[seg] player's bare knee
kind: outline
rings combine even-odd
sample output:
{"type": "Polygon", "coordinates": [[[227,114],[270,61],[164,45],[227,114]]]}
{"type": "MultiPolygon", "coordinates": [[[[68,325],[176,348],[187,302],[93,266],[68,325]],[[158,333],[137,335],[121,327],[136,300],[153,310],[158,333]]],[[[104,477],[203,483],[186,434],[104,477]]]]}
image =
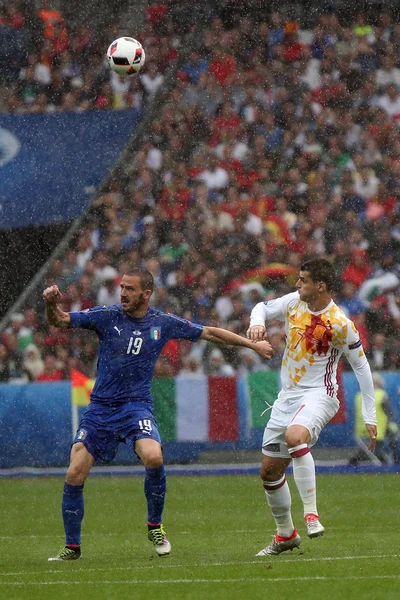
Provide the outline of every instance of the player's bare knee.
{"type": "Polygon", "coordinates": [[[163,458],[161,454],[155,453],[156,454],[151,454],[145,457],[142,457],[142,461],[144,464],[145,468],[156,468],[160,467],[163,463],[163,458]]]}
{"type": "Polygon", "coordinates": [[[286,469],[286,465],[282,464],[283,465],[262,464],[260,470],[260,477],[263,482],[267,481],[270,482],[276,481],[283,477],[286,469]]]}
{"type": "Polygon", "coordinates": [[[292,426],[287,429],[285,436],[285,441],[288,447],[288,448],[292,448],[296,446],[304,444],[308,444],[310,437],[308,430],[302,426],[292,426]]]}
{"type": "Polygon", "coordinates": [[[76,464],[76,465],[72,464],[68,469],[66,476],[66,482],[70,485],[82,485],[86,479],[88,474],[87,470],[80,465],[76,464]]]}
{"type": "Polygon", "coordinates": [[[285,440],[288,447],[288,448],[292,448],[299,445],[303,443],[301,440],[299,435],[287,434],[286,433],[285,440]]]}
{"type": "Polygon", "coordinates": [[[71,485],[82,485],[85,481],[89,473],[90,469],[86,463],[77,460],[73,460],[68,468],[66,478],[66,482],[71,485]]]}

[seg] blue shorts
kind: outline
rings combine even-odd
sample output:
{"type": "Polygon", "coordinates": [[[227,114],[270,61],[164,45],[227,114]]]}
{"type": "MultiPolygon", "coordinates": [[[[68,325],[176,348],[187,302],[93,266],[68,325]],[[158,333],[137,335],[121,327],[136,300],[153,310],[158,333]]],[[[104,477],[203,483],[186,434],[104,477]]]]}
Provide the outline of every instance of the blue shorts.
{"type": "Polygon", "coordinates": [[[122,403],[116,406],[92,402],[85,411],[72,444],[82,442],[97,462],[109,463],[114,459],[120,442],[131,443],[134,451],[135,442],[140,439],[153,439],[161,444],[161,439],[158,431],[157,424],[151,405],[144,402],[132,402],[122,403]]]}

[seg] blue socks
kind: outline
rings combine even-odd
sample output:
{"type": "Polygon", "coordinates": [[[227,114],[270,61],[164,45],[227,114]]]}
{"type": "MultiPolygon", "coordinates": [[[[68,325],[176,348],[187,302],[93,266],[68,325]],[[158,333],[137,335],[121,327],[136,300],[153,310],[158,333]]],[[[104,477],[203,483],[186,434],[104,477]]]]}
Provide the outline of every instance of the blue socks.
{"type": "Polygon", "coordinates": [[[64,489],[62,501],[62,512],[66,537],[66,546],[79,546],[81,542],[81,526],[84,514],[84,504],[83,491],[84,485],[73,486],[66,483],[64,483],[64,489]]]}
{"type": "Polygon", "coordinates": [[[162,521],[162,514],[165,502],[166,486],[166,478],[164,464],[156,468],[146,468],[145,472],[144,489],[148,507],[148,525],[159,525],[162,521]]]}
{"type": "MultiPolygon", "coordinates": [[[[80,546],[81,542],[81,526],[84,515],[84,504],[83,491],[84,485],[73,486],[64,482],[64,489],[62,501],[62,512],[67,546],[80,546]]],[[[165,501],[166,487],[166,478],[164,464],[159,467],[151,469],[147,468],[145,473],[144,490],[148,507],[148,525],[159,525],[162,521],[162,515],[165,501]]]]}

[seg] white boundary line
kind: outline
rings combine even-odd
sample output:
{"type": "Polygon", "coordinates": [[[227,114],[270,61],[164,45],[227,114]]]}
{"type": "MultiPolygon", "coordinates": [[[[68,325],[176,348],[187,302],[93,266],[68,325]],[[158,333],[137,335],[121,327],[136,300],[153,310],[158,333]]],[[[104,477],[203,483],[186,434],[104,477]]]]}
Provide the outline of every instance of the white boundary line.
{"type": "MultiPolygon", "coordinates": [[[[232,566],[239,565],[261,565],[267,561],[261,556],[259,560],[241,561],[216,562],[192,564],[148,565],[133,564],[128,567],[114,567],[105,565],[100,568],[89,568],[81,567],[77,573],[83,572],[88,573],[110,571],[131,571],[132,569],[149,570],[155,569],[159,570],[168,569],[196,568],[232,566]]],[[[285,559],[281,564],[305,562],[325,562],[361,560],[373,560],[391,558],[398,559],[400,555],[392,554],[372,555],[360,555],[333,557],[325,557],[305,558],[299,553],[296,558],[285,559]]],[[[65,573],[65,569],[60,570],[48,569],[49,570],[20,572],[4,572],[0,573],[2,577],[27,575],[25,576],[65,573]]],[[[83,564],[79,561],[73,565],[80,566],[83,564]]],[[[277,558],[267,559],[268,560],[274,562],[277,558]]],[[[0,582],[2,584],[8,582],[0,582]]]]}
{"type": "Polygon", "coordinates": [[[366,580],[396,580],[400,579],[400,575],[362,575],[358,576],[344,576],[332,577],[326,576],[292,577],[268,577],[209,579],[187,579],[161,579],[148,581],[148,579],[132,579],[116,581],[102,580],[84,581],[62,580],[50,582],[0,582],[0,585],[21,586],[25,586],[74,585],[79,585],[79,586],[100,584],[104,585],[121,585],[125,584],[129,585],[138,584],[142,585],[167,584],[182,584],[217,583],[221,584],[226,583],[240,583],[244,582],[248,583],[257,582],[269,583],[276,582],[290,582],[297,583],[315,581],[337,581],[366,580]]]}

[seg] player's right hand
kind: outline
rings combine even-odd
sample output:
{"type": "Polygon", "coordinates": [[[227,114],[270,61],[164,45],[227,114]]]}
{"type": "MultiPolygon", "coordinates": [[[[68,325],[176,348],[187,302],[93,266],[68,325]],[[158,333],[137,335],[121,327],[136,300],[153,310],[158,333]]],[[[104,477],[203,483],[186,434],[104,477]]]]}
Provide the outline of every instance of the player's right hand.
{"type": "Polygon", "coordinates": [[[246,331],[247,338],[254,342],[265,340],[267,339],[267,332],[265,327],[260,325],[256,325],[248,328],[247,333],[246,331]]]}
{"type": "Polygon", "coordinates": [[[368,449],[372,452],[374,452],[375,451],[377,435],[377,429],[376,425],[368,424],[365,425],[370,437],[368,449]]]}
{"type": "Polygon", "coordinates": [[[46,303],[57,303],[61,298],[61,293],[57,285],[53,285],[51,286],[46,288],[43,293],[43,298],[46,303]]]}

